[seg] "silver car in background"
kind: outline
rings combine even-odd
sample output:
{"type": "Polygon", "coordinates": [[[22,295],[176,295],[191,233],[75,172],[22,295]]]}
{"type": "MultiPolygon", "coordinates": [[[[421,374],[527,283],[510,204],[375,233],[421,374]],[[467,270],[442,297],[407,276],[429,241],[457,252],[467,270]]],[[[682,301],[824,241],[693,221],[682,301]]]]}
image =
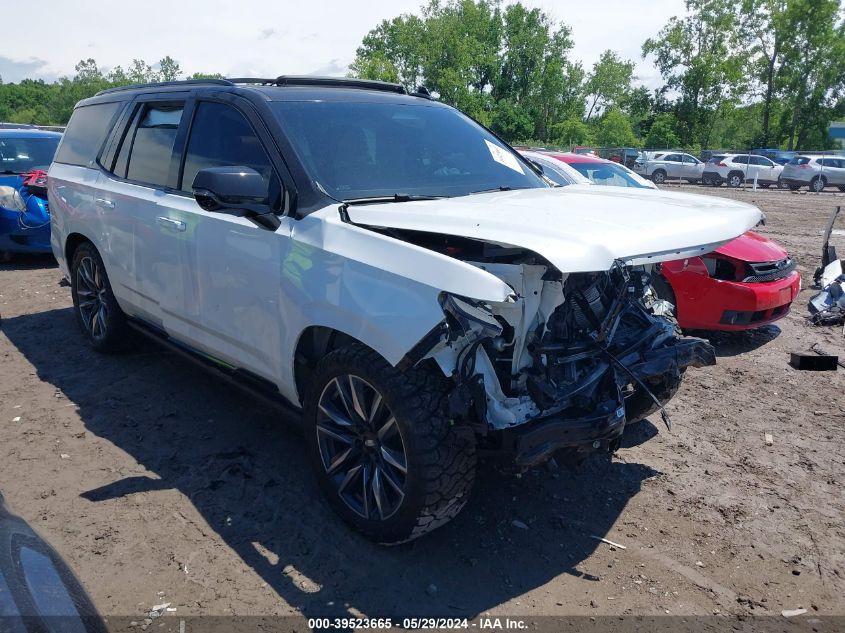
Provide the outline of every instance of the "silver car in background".
{"type": "Polygon", "coordinates": [[[781,183],[792,190],[796,190],[803,186],[807,186],[811,191],[820,192],[828,186],[836,186],[841,191],[845,191],[845,158],[828,156],[798,155],[785,165],[781,177],[781,183]]]}
{"type": "Polygon", "coordinates": [[[633,169],[638,175],[649,178],[656,184],[661,184],[668,180],[686,180],[694,184],[702,179],[704,168],[704,163],[690,154],[679,152],[643,152],[634,164],[633,169]]]}

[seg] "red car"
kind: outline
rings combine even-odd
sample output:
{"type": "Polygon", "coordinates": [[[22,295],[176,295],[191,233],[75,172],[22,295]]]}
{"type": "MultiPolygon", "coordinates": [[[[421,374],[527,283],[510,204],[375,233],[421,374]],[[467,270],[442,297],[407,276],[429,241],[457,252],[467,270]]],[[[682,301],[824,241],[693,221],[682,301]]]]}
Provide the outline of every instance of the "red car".
{"type": "MultiPolygon", "coordinates": [[[[754,232],[750,231],[706,255],[663,263],[658,268],[660,275],[655,277],[654,285],[658,295],[676,306],[676,316],[680,326],[686,329],[713,330],[744,330],[756,328],[772,322],[785,316],[801,289],[801,278],[786,250],[773,241],[754,232]]],[[[609,178],[605,173],[594,179],[597,163],[610,163],[617,170],[619,166],[599,158],[573,154],[548,152],[547,155],[570,165],[595,182],[610,185],[654,187],[651,183],[640,186],[634,178],[609,178]]]]}

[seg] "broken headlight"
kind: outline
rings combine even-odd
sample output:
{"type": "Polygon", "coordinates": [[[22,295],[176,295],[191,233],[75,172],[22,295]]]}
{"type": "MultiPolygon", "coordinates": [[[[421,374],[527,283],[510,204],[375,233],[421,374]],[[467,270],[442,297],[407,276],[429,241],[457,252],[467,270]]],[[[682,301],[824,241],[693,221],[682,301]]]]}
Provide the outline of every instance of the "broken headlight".
{"type": "Polygon", "coordinates": [[[450,328],[454,328],[462,334],[475,340],[485,338],[493,338],[502,333],[503,328],[493,315],[491,309],[483,303],[445,293],[441,297],[441,304],[450,321],[450,328]]]}
{"type": "Polygon", "coordinates": [[[26,212],[26,205],[19,193],[15,188],[8,186],[0,186],[0,207],[2,207],[21,212],[26,212]]]}

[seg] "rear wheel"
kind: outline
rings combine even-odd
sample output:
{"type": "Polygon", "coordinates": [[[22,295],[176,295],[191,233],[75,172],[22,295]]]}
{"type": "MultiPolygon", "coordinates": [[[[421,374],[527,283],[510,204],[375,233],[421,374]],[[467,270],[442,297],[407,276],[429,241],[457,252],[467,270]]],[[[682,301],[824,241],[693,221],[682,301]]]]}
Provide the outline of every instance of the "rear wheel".
{"type": "Polygon", "coordinates": [[[125,345],[128,336],[125,316],[116,301],[101,256],[91,243],[85,242],[75,250],[71,266],[71,292],[77,321],[83,333],[92,347],[98,351],[108,352],[117,351],[125,345]]]}
{"type": "Polygon", "coordinates": [[[826,179],[822,176],[815,176],[810,182],[809,187],[811,191],[817,192],[821,192],[825,189],[826,185],[826,179]]]}
{"type": "Polygon", "coordinates": [[[445,378],[432,368],[421,367],[400,371],[390,365],[377,353],[359,344],[354,344],[331,353],[319,361],[305,406],[306,435],[313,464],[319,483],[331,506],[346,521],[368,537],[381,543],[390,544],[412,540],[446,523],[457,515],[468,499],[474,480],[476,460],[474,438],[471,433],[462,433],[445,414],[445,401],[448,390],[445,378]]]}
{"type": "Polygon", "coordinates": [[[790,185],[789,185],[785,182],[779,178],[777,182],[777,188],[787,190],[791,189],[790,185]]]}
{"type": "Polygon", "coordinates": [[[728,174],[727,180],[726,181],[728,186],[732,188],[736,188],[740,187],[744,180],[744,176],[742,172],[735,171],[728,174]]]}
{"type": "Polygon", "coordinates": [[[662,184],[665,182],[667,174],[663,169],[658,169],[653,172],[652,177],[653,182],[657,184],[662,184]]]}

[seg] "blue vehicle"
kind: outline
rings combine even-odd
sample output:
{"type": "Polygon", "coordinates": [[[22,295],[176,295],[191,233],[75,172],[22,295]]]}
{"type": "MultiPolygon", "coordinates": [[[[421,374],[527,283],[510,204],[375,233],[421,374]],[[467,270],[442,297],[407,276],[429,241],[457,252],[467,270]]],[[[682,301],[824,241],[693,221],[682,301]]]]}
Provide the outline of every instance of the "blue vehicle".
{"type": "Polygon", "coordinates": [[[765,157],[780,165],[785,165],[797,155],[797,152],[793,151],[783,150],[776,148],[759,148],[751,150],[750,154],[760,155],[765,157]]]}
{"type": "Polygon", "coordinates": [[[24,184],[27,175],[34,171],[48,169],[62,137],[60,133],[28,128],[4,128],[0,129],[0,262],[9,260],[16,253],[51,253],[50,238],[50,218],[45,187],[34,184],[24,184]]]}

